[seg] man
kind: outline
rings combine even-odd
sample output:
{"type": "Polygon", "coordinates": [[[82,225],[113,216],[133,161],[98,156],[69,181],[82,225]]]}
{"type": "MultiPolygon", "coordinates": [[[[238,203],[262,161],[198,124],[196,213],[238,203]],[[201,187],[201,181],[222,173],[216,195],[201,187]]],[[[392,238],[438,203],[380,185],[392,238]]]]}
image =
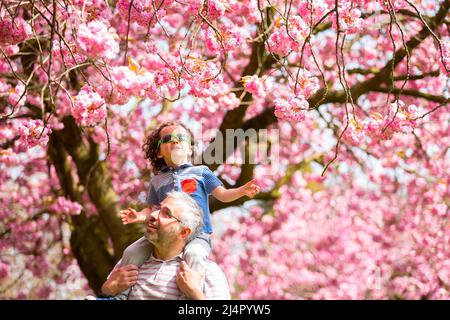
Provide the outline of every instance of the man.
{"type": "Polygon", "coordinates": [[[203,289],[198,287],[201,275],[191,270],[182,259],[183,248],[190,239],[194,239],[201,229],[203,221],[203,215],[202,211],[195,201],[187,194],[181,192],[171,191],[161,204],[160,210],[153,212],[150,216],[145,235],[149,242],[153,243],[154,249],[152,255],[139,269],[133,265],[122,266],[118,263],[102,288],[102,292],[107,295],[114,296],[132,286],[128,299],[132,300],[151,299],[230,299],[228,283],[223,273],[215,263],[209,260],[207,262],[203,289]]]}

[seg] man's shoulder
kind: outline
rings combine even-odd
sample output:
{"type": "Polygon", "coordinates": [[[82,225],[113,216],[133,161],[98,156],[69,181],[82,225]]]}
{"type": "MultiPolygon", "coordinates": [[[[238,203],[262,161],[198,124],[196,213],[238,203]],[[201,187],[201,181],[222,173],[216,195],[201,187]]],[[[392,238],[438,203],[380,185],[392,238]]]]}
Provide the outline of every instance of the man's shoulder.
{"type": "Polygon", "coordinates": [[[207,267],[216,268],[216,267],[219,268],[219,267],[216,262],[208,258],[207,260],[206,258],[206,265],[207,267]]]}
{"type": "Polygon", "coordinates": [[[227,279],[225,275],[222,270],[215,262],[208,259],[206,263],[205,286],[205,290],[207,298],[208,299],[218,300],[216,299],[224,300],[230,300],[230,291],[227,279]]]}
{"type": "Polygon", "coordinates": [[[223,271],[216,262],[213,261],[209,259],[207,259],[206,264],[206,270],[207,274],[211,274],[216,276],[225,277],[225,275],[223,271]]]}

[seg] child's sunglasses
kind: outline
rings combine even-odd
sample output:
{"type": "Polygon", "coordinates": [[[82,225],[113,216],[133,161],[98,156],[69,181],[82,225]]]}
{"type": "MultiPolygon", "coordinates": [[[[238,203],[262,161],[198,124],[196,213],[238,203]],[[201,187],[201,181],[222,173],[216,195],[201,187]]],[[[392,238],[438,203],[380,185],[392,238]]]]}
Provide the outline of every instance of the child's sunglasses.
{"type": "Polygon", "coordinates": [[[180,133],[176,134],[170,134],[162,136],[160,140],[158,140],[157,147],[158,149],[161,143],[167,143],[175,141],[182,142],[186,141],[188,142],[190,141],[190,137],[188,135],[180,133]]]}

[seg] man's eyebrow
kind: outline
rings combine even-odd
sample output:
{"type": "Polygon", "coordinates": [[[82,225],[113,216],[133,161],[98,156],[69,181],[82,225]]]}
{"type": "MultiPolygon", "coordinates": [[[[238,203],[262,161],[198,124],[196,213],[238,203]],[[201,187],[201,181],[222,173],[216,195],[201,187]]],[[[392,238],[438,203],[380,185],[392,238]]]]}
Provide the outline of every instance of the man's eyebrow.
{"type": "Polygon", "coordinates": [[[160,210],[163,210],[164,208],[164,211],[170,213],[168,214],[172,214],[172,212],[169,207],[165,206],[161,207],[160,210]]]}

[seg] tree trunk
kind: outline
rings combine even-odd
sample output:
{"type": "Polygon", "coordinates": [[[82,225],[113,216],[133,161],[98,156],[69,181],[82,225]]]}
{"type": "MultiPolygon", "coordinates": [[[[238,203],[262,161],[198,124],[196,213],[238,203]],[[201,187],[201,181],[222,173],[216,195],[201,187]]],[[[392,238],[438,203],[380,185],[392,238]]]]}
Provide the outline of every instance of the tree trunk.
{"type": "Polygon", "coordinates": [[[61,185],[65,195],[73,201],[76,201],[83,205],[82,194],[85,189],[88,193],[89,197],[96,208],[98,215],[87,216],[84,210],[80,215],[72,217],[71,249],[82,271],[88,280],[90,287],[98,294],[102,285],[115,263],[121,256],[124,249],[133,241],[142,236],[142,231],[138,225],[123,226],[118,216],[119,207],[117,194],[113,190],[111,179],[104,161],[99,161],[98,147],[92,140],[88,145],[83,141],[80,130],[72,117],[66,117],[64,121],[64,129],[60,131],[54,131],[51,136],[49,146],[49,155],[55,167],[61,185]],[[67,158],[69,154],[76,166],[76,171],[81,185],[76,185],[72,177],[73,171],[67,158]]]}

